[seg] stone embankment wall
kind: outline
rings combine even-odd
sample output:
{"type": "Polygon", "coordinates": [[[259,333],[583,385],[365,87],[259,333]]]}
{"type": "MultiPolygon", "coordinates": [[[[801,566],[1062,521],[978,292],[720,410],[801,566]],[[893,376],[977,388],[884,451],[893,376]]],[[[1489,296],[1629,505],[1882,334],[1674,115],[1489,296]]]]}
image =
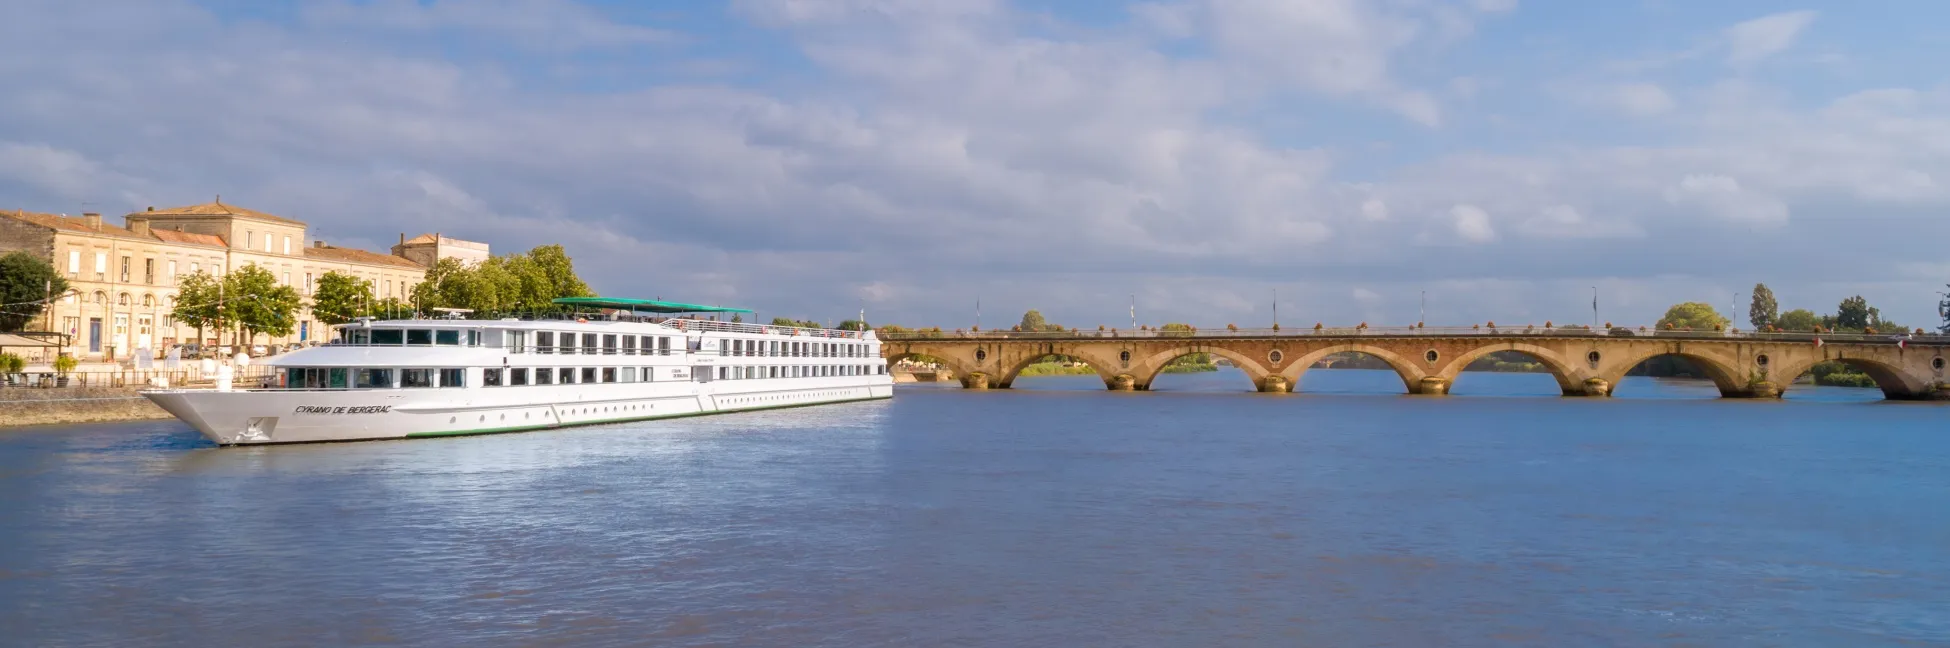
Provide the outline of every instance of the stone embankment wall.
{"type": "Polygon", "coordinates": [[[895,368],[890,372],[896,384],[907,383],[954,381],[955,377],[952,371],[946,369],[924,370],[918,371],[899,368],[895,368]]]}
{"type": "Polygon", "coordinates": [[[0,390],[0,427],[168,418],[169,414],[138,394],[136,388],[77,387],[52,389],[18,388],[0,390]]]}

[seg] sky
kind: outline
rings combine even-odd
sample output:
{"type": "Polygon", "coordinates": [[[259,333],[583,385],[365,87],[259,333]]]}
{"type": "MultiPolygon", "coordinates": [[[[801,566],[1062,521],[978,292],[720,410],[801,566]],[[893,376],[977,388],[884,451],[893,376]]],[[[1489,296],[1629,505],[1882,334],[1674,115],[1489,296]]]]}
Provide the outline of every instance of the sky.
{"type": "Polygon", "coordinates": [[[1428,0],[776,0],[609,2],[558,0],[127,0],[8,0],[0,19],[0,207],[75,214],[222,201],[307,221],[315,239],[382,251],[404,234],[437,231],[509,252],[560,242],[598,293],[750,307],[770,316],[959,327],[1008,324],[1032,307],[1071,327],[1143,324],[1270,325],[1303,326],[1577,322],[1603,321],[1650,325],[1674,302],[1706,301],[1744,321],[1751,286],[1765,281],[1783,307],[1827,312],[1857,293],[1898,323],[1935,327],[1937,295],[1950,275],[1950,33],[1950,5],[1925,0],[1868,2],[1428,0]]]}

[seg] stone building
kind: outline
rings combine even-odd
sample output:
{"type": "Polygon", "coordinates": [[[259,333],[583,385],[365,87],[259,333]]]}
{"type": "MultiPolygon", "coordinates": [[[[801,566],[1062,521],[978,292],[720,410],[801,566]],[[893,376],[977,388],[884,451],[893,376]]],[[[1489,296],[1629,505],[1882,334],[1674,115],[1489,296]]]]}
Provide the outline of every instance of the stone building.
{"type": "Polygon", "coordinates": [[[487,244],[450,238],[438,233],[423,234],[409,240],[403,232],[400,236],[400,243],[392,247],[393,255],[405,258],[429,267],[440,258],[455,258],[468,266],[487,260],[491,255],[487,244]]]}
{"type": "MultiPolygon", "coordinates": [[[[412,287],[424,279],[427,264],[408,257],[333,246],[308,238],[306,223],[219,202],[168,209],[151,208],[126,215],[123,227],[105,223],[99,214],[87,213],[80,217],[20,211],[0,212],[0,255],[22,249],[47,259],[70,283],[70,292],[56,300],[34,328],[69,334],[70,344],[64,351],[85,360],[116,360],[130,357],[138,349],[162,350],[173,344],[195,341],[196,329],[177,324],[169,314],[175,303],[179,278],[202,271],[218,276],[245,263],[269,269],[280,283],[296,288],[305,304],[291,335],[270,339],[260,336],[248,344],[308,342],[329,339],[329,330],[311,316],[308,304],[322,275],[334,271],[372,281],[375,297],[409,299],[412,287]]],[[[434,248],[486,255],[487,245],[427,235],[434,248]]],[[[203,344],[219,344],[219,332],[205,330],[203,344]]],[[[221,342],[235,344],[229,335],[221,342]]]]}

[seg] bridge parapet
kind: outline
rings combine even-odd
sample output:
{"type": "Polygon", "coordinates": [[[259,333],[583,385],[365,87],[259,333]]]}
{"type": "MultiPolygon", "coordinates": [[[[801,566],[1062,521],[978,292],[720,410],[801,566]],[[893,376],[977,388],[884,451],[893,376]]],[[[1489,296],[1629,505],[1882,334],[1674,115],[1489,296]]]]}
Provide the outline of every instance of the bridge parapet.
{"type": "Polygon", "coordinates": [[[1400,376],[1409,394],[1445,395],[1456,378],[1472,361],[1499,350],[1523,353],[1546,367],[1567,396],[1610,396],[1625,374],[1650,357],[1681,356],[1704,371],[1726,397],[1776,398],[1814,364],[1833,359],[1868,372],[1890,399],[1941,399],[1948,393],[1943,372],[1950,336],[1667,331],[1512,328],[1360,328],[1337,330],[1324,328],[1299,331],[1254,330],[1017,332],[974,332],[885,335],[882,351],[890,360],[918,355],[941,359],[970,387],[1008,388],[1022,369],[1048,355],[1071,358],[1089,365],[1111,389],[1146,390],[1169,363],[1187,354],[1205,353],[1224,358],[1246,373],[1260,391],[1290,392],[1313,364],[1335,353],[1362,353],[1382,360],[1400,376]]]}

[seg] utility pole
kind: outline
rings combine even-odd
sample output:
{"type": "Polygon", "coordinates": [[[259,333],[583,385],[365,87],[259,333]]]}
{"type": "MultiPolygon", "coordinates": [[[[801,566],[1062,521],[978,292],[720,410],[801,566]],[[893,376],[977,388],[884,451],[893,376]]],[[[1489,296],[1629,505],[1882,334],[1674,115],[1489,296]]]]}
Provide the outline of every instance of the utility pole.
{"type": "Polygon", "coordinates": [[[1596,330],[1599,318],[1598,311],[1598,289],[1594,286],[1592,286],[1593,296],[1592,309],[1593,313],[1592,320],[1592,328],[1596,330]]]}
{"type": "Polygon", "coordinates": [[[1130,299],[1130,313],[1132,322],[1131,327],[1135,331],[1138,327],[1137,320],[1135,316],[1135,298],[1134,294],[1131,294],[1130,299]]]}
{"type": "Polygon", "coordinates": [[[1426,320],[1426,289],[1420,291],[1420,306],[1418,312],[1418,325],[1421,325],[1425,326],[1426,320]]]}
{"type": "Polygon", "coordinates": [[[978,296],[975,303],[975,328],[979,331],[981,318],[980,299],[978,296]]]}
{"type": "Polygon", "coordinates": [[[1277,289],[1276,287],[1272,289],[1272,306],[1273,326],[1277,329],[1279,324],[1277,306],[1277,289]]]}

